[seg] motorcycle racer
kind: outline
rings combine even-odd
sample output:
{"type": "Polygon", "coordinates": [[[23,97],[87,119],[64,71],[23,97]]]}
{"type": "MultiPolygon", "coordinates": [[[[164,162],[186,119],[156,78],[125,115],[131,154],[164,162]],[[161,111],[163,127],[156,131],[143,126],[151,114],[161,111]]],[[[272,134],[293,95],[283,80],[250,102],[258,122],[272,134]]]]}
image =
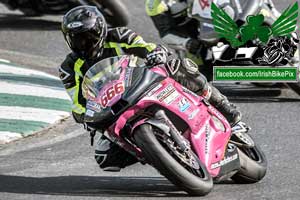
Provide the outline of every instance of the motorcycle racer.
{"type": "MultiPolygon", "coordinates": [[[[147,66],[153,66],[167,63],[165,66],[170,76],[192,91],[207,98],[208,101],[221,111],[232,125],[240,121],[241,114],[234,105],[228,102],[227,98],[220,93],[217,89],[207,83],[206,79],[198,70],[197,65],[188,59],[173,59],[167,62],[168,50],[163,46],[145,42],[142,37],[133,31],[126,27],[121,27],[109,29],[103,16],[96,7],[88,6],[79,6],[71,10],[64,16],[62,24],[62,31],[65,39],[72,52],[68,54],[59,69],[60,78],[72,100],[72,113],[76,122],[80,123],[84,123],[84,117],[86,101],[82,95],[81,86],[84,76],[88,69],[96,63],[105,58],[126,54],[130,55],[132,54],[141,58],[145,58],[147,66]]],[[[115,144],[110,141],[103,135],[97,143],[95,153],[95,158],[101,169],[109,171],[118,171],[126,166],[136,162],[135,158],[115,144]]],[[[87,124],[90,126],[101,129],[98,124],[87,124]]]]}

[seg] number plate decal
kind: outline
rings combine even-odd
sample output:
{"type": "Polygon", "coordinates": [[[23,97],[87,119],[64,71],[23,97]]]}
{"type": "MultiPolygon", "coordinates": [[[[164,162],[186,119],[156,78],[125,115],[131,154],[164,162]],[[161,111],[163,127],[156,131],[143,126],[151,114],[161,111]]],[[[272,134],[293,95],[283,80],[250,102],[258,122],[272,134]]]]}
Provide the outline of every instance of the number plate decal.
{"type": "Polygon", "coordinates": [[[123,82],[119,82],[115,84],[114,84],[110,87],[109,87],[104,91],[100,97],[100,105],[104,108],[106,108],[110,101],[111,101],[116,97],[121,95],[125,90],[124,84],[123,82]]]}

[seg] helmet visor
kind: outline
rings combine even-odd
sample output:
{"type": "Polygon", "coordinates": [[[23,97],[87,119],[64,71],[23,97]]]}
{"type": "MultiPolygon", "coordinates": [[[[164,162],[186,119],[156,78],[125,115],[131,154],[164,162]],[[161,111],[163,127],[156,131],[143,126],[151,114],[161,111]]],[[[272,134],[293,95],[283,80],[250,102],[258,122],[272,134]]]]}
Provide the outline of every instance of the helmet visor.
{"type": "Polygon", "coordinates": [[[86,55],[88,54],[98,45],[102,46],[103,44],[104,38],[99,37],[99,33],[98,35],[95,31],[85,31],[87,32],[82,32],[71,34],[67,34],[66,37],[67,42],[70,47],[73,51],[82,55],[86,55]]]}

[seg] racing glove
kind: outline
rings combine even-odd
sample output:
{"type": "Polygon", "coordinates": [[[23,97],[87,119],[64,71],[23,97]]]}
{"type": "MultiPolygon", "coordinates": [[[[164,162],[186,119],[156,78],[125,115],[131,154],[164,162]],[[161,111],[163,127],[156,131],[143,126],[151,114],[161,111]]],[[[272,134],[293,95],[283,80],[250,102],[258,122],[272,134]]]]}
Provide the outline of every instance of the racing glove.
{"type": "Polygon", "coordinates": [[[147,54],[146,59],[146,65],[151,66],[153,66],[161,64],[165,64],[170,53],[168,49],[165,47],[161,45],[158,45],[154,50],[147,54]]]}

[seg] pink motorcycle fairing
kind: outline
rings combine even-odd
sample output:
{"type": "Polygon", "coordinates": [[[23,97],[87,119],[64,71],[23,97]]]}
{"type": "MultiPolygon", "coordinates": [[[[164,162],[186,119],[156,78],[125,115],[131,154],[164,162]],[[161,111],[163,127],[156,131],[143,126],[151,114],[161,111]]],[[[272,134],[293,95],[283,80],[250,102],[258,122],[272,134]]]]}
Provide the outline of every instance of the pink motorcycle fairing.
{"type": "MultiPolygon", "coordinates": [[[[138,148],[130,144],[121,137],[121,131],[125,126],[127,121],[137,114],[139,112],[151,106],[156,105],[168,110],[180,118],[181,122],[188,125],[188,129],[183,134],[190,142],[194,151],[205,165],[209,173],[214,177],[218,176],[220,169],[220,165],[218,165],[224,157],[228,142],[231,135],[231,127],[223,115],[212,106],[206,103],[204,99],[185,88],[167,75],[167,74],[163,67],[158,66],[148,69],[165,77],[165,79],[159,82],[156,86],[146,93],[143,97],[138,100],[136,104],[131,106],[118,116],[118,118],[108,129],[109,135],[120,145],[129,152],[134,153],[137,157],[141,158],[141,153],[138,148]]],[[[100,90],[99,95],[96,99],[96,102],[101,104],[101,92],[110,87],[117,82],[124,82],[125,75],[121,72],[118,80],[112,81],[100,90]]],[[[123,69],[127,67],[132,61],[133,57],[128,56],[119,57],[118,65],[123,69]]],[[[144,118],[136,123],[132,126],[131,133],[138,126],[147,122],[148,118],[144,118]]],[[[122,94],[114,97],[107,106],[110,106],[121,98],[122,94]]]]}

